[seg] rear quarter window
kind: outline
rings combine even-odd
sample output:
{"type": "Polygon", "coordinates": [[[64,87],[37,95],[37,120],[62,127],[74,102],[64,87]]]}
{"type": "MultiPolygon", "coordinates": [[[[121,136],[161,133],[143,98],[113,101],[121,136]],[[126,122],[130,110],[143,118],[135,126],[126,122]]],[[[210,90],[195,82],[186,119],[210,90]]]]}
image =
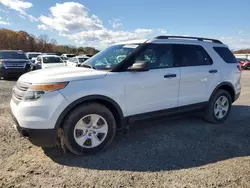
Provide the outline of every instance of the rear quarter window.
{"type": "Polygon", "coordinates": [[[227,63],[238,63],[238,62],[234,55],[233,54],[228,48],[224,47],[214,47],[214,49],[221,58],[227,63]]]}

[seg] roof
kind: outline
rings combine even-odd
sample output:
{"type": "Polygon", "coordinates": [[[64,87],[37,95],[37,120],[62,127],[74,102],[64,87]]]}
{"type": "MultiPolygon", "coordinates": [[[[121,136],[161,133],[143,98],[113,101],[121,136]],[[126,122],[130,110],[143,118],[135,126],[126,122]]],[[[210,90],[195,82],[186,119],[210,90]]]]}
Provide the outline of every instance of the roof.
{"type": "Polygon", "coordinates": [[[120,42],[113,45],[126,44],[140,44],[145,42],[150,43],[167,43],[192,44],[206,44],[216,46],[227,46],[220,41],[216,39],[212,39],[199,37],[179,36],[158,36],[158,37],[150,39],[133,40],[120,42]]]}
{"type": "Polygon", "coordinates": [[[207,38],[199,37],[183,36],[167,35],[163,35],[155,37],[155,39],[179,39],[192,40],[205,41],[209,42],[218,43],[222,44],[222,42],[216,39],[207,38]]]}

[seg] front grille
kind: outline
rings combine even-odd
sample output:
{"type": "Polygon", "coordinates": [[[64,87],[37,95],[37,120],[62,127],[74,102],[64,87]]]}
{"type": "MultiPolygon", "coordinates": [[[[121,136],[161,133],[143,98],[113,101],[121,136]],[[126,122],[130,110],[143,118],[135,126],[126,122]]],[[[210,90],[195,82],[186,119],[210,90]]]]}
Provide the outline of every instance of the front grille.
{"type": "Polygon", "coordinates": [[[13,98],[15,102],[23,100],[23,98],[29,88],[31,84],[30,83],[26,83],[18,81],[16,85],[15,87],[14,85],[13,92],[13,98]]]}
{"type": "Polygon", "coordinates": [[[26,64],[27,63],[4,63],[5,67],[8,68],[25,68],[26,64]]]}

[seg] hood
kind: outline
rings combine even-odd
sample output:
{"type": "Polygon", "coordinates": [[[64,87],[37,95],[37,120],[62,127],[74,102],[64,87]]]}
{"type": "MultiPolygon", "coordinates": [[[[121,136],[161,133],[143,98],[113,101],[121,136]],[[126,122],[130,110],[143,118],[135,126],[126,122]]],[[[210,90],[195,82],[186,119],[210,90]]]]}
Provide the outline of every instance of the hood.
{"type": "Polygon", "coordinates": [[[107,73],[106,71],[101,71],[87,68],[77,67],[54,67],[56,68],[51,68],[38,70],[26,73],[19,78],[19,81],[23,82],[32,83],[47,83],[60,82],[69,81],[80,80],[99,79],[104,77],[108,74],[107,73]]]}

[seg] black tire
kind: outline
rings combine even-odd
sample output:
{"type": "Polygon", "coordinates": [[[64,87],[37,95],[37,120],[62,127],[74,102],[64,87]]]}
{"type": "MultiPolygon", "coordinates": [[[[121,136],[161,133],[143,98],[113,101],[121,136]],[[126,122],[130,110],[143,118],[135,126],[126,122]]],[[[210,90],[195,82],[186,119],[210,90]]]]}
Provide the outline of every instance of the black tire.
{"type": "Polygon", "coordinates": [[[204,115],[204,119],[209,122],[212,123],[216,124],[223,123],[228,117],[230,113],[232,104],[232,98],[230,94],[226,91],[221,89],[217,91],[211,98],[208,105],[204,115]],[[223,118],[217,118],[214,112],[214,108],[216,100],[221,96],[225,96],[228,100],[229,106],[227,113],[223,118]]]}
{"type": "Polygon", "coordinates": [[[64,138],[63,141],[69,151],[77,155],[90,154],[94,154],[103,150],[111,143],[115,135],[116,131],[116,124],[115,119],[112,113],[109,109],[102,105],[97,103],[86,103],[76,108],[68,115],[63,123],[64,138]],[[101,144],[93,148],[88,148],[80,146],[76,141],[74,137],[74,129],[78,121],[85,116],[90,114],[96,114],[101,116],[106,120],[108,127],[108,132],[106,137],[101,144]]]}

